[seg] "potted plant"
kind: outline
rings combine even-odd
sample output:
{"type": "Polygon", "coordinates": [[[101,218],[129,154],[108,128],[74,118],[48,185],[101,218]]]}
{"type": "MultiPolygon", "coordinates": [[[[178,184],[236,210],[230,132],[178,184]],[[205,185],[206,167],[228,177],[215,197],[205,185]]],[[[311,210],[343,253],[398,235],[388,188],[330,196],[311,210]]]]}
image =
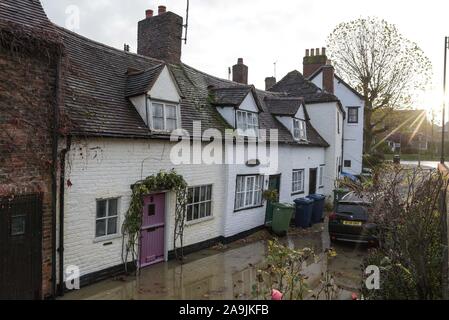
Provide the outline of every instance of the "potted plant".
{"type": "Polygon", "coordinates": [[[277,190],[275,189],[268,189],[263,192],[263,198],[268,201],[273,202],[278,202],[278,199],[279,195],[277,190]]]}
{"type": "Polygon", "coordinates": [[[263,199],[267,200],[266,217],[266,225],[271,225],[272,220],[273,216],[273,203],[277,203],[279,198],[278,190],[274,189],[268,189],[263,192],[263,199]]]}

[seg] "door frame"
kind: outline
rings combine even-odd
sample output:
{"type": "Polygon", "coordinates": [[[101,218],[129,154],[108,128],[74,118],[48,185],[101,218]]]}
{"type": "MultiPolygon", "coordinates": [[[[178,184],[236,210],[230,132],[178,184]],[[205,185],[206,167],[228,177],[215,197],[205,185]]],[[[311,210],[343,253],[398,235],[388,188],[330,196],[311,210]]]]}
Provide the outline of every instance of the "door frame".
{"type": "MultiPolygon", "coordinates": [[[[171,199],[171,192],[167,191],[156,191],[154,192],[150,192],[143,197],[147,197],[153,195],[164,194],[165,209],[164,212],[164,250],[163,248],[164,256],[164,262],[168,262],[168,256],[169,248],[168,250],[169,238],[169,232],[167,232],[170,226],[169,223],[170,219],[169,218],[170,214],[167,214],[167,212],[171,212],[170,203],[169,199],[171,199]]],[[[142,244],[141,240],[143,235],[141,234],[142,230],[140,230],[139,239],[139,256],[137,257],[138,265],[138,269],[149,267],[154,264],[150,264],[142,266],[140,262],[141,252],[142,248],[142,244]]],[[[158,263],[153,263],[156,264],[158,263]]]]}
{"type": "Polygon", "coordinates": [[[310,168],[309,171],[309,177],[308,194],[316,194],[318,191],[318,177],[319,169],[318,167],[316,168],[310,168]],[[313,193],[311,193],[311,186],[312,176],[312,172],[315,172],[315,192],[313,193]]]}
{"type": "MultiPolygon", "coordinates": [[[[276,178],[278,181],[278,200],[280,200],[281,184],[282,175],[280,172],[279,174],[275,174],[271,175],[268,176],[268,185],[266,189],[267,190],[271,189],[270,188],[270,181],[272,178],[276,178]]],[[[271,202],[267,200],[266,202],[265,215],[265,224],[269,223],[271,221],[267,221],[268,216],[270,208],[271,202]]]]}
{"type": "Polygon", "coordinates": [[[268,185],[267,189],[269,189],[270,185],[270,179],[273,178],[277,178],[279,182],[278,192],[279,194],[279,198],[280,196],[281,188],[281,184],[282,174],[281,173],[277,174],[269,175],[268,180],[268,185]]]}

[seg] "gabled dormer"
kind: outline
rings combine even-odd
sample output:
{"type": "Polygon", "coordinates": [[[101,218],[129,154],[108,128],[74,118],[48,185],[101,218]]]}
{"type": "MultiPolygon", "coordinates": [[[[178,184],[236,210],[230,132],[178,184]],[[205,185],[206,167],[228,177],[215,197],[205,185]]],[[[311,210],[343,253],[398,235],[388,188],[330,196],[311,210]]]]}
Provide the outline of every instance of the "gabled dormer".
{"type": "Polygon", "coordinates": [[[180,103],[182,98],[180,90],[169,69],[164,63],[144,71],[129,71],[128,75],[126,91],[126,97],[130,100],[149,129],[157,133],[171,133],[173,130],[181,128],[181,120],[180,103]]]}
{"type": "Polygon", "coordinates": [[[265,102],[271,114],[276,117],[277,120],[284,125],[285,128],[291,133],[293,138],[297,141],[307,141],[307,113],[305,107],[304,102],[302,98],[279,97],[266,97],[265,102]]]}
{"type": "Polygon", "coordinates": [[[237,87],[214,88],[210,88],[211,102],[217,109],[217,110],[230,126],[236,129],[238,135],[250,137],[259,137],[259,115],[262,110],[254,86],[235,86],[237,87]]]}

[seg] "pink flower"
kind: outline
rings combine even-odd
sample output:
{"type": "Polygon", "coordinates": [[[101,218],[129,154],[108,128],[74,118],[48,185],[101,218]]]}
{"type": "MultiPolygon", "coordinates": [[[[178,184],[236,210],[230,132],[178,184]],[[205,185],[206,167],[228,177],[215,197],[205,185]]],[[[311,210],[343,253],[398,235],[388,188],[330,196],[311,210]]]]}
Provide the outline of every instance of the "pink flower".
{"type": "Polygon", "coordinates": [[[272,289],[272,300],[282,300],[283,296],[283,294],[279,291],[275,289],[272,289]]]}
{"type": "Polygon", "coordinates": [[[358,297],[356,293],[352,293],[352,297],[351,295],[352,299],[353,300],[358,300],[358,297]]]}

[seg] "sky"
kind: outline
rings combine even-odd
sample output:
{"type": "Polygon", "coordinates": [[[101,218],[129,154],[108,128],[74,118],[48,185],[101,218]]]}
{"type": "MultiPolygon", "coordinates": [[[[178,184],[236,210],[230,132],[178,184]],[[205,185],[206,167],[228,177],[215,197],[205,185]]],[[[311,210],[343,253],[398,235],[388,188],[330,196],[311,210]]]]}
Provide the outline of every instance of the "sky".
{"type": "MultiPolygon", "coordinates": [[[[210,74],[224,78],[228,78],[228,69],[241,57],[249,68],[249,82],[263,89],[265,77],[275,75],[274,65],[276,61],[276,76],[278,80],[294,69],[302,71],[302,59],[306,48],[320,48],[324,46],[327,37],[339,23],[367,16],[377,16],[397,25],[400,32],[409,39],[416,42],[430,59],[433,65],[434,76],[433,83],[434,91],[428,93],[416,104],[415,108],[441,108],[443,70],[444,36],[449,36],[449,1],[385,0],[368,1],[352,0],[221,0],[190,0],[189,28],[187,45],[183,45],[182,59],[184,63],[210,74]]],[[[121,49],[124,43],[129,44],[132,52],[137,52],[137,22],[145,17],[145,9],[153,9],[156,14],[158,5],[166,5],[168,10],[185,17],[187,0],[41,0],[47,14],[52,21],[60,26],[67,27],[67,12],[74,4],[80,11],[79,27],[75,32],[94,40],[121,49]]]]}

